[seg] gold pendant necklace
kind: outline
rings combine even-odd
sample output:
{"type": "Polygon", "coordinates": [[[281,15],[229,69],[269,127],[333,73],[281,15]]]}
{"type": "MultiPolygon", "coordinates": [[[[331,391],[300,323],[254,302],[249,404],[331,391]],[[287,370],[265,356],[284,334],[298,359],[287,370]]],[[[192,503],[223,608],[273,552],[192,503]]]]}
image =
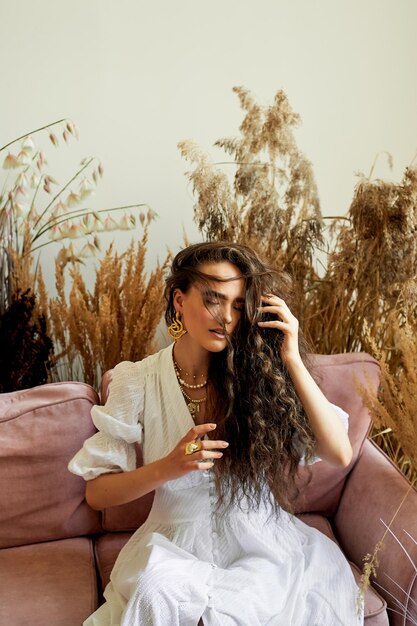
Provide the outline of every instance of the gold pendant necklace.
{"type": "Polygon", "coordinates": [[[200,404],[206,401],[206,396],[200,399],[192,399],[184,390],[180,385],[181,390],[186,400],[187,406],[190,413],[194,420],[194,418],[195,414],[199,412],[200,408],[200,404]]]}

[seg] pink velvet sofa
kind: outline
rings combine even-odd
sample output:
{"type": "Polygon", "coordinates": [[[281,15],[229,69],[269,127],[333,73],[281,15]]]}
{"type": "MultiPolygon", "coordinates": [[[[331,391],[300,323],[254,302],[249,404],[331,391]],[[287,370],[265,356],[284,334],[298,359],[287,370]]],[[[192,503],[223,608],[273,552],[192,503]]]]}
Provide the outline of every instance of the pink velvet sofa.
{"type": "MultiPolygon", "coordinates": [[[[146,518],[152,502],[152,494],[132,503],[98,513],[90,509],[84,499],[84,481],[66,471],[68,461],[94,431],[90,416],[91,405],[100,402],[95,390],[82,383],[69,382],[50,384],[23,391],[0,395],[0,625],[13,626],[78,626],[99,604],[117,554],[133,532],[146,518]]],[[[346,470],[335,469],[322,462],[313,465],[313,479],[298,499],[297,512],[305,522],[318,528],[340,544],[358,577],[364,557],[380,539],[409,486],[405,479],[382,452],[366,438],[371,422],[357,389],[357,382],[367,379],[377,386],[378,366],[367,354],[346,354],[330,356],[316,356],[316,362],[320,383],[328,398],[350,413],[349,435],[354,448],[354,460],[346,470]]],[[[392,530],[408,552],[409,556],[389,532],[385,538],[374,588],[365,593],[365,626],[395,625],[410,626],[413,622],[403,616],[416,614],[417,590],[416,574],[417,546],[410,537],[417,539],[417,492],[411,490],[392,524],[392,530]]],[[[142,460],[138,449],[138,464],[142,460]]]]}

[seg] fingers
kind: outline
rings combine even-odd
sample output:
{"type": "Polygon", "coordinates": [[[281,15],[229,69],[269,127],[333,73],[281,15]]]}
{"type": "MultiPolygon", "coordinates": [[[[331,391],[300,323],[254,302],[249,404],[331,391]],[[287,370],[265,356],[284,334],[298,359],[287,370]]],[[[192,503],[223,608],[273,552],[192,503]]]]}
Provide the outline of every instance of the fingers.
{"type": "Polygon", "coordinates": [[[201,439],[208,433],[216,428],[216,424],[209,423],[207,424],[195,425],[183,438],[177,448],[178,452],[183,456],[185,446],[194,440],[198,440],[201,445],[201,449],[186,456],[186,471],[207,470],[213,468],[215,459],[219,459],[224,455],[218,448],[227,448],[229,445],[227,441],[219,440],[201,439]]]}
{"type": "Polygon", "coordinates": [[[216,428],[216,424],[210,423],[205,424],[196,425],[184,436],[183,440],[188,442],[194,439],[200,438],[216,428]]]}
{"type": "Polygon", "coordinates": [[[194,453],[190,455],[188,463],[191,470],[202,470],[211,469],[214,465],[214,461],[220,459],[223,455],[223,453],[218,451],[211,451],[202,449],[198,452],[194,453]]]}
{"type": "Polygon", "coordinates": [[[278,320],[288,325],[293,325],[298,323],[297,319],[289,310],[285,311],[286,310],[280,310],[279,307],[262,307],[258,309],[259,313],[273,313],[278,316],[278,320]]]}
{"type": "MultiPolygon", "coordinates": [[[[230,445],[228,442],[221,440],[211,440],[206,439],[197,441],[201,447],[199,451],[194,452],[190,455],[194,460],[197,458],[219,458],[222,456],[222,452],[217,453],[213,453],[213,451],[216,451],[220,448],[226,448],[230,445]],[[201,456],[201,451],[205,453],[201,456]]],[[[183,448],[183,443],[180,443],[181,449],[183,448]]],[[[194,441],[194,437],[191,441],[194,441]]]]}
{"type": "MultiPolygon", "coordinates": [[[[183,437],[182,441],[187,443],[196,439],[200,439],[206,434],[216,428],[216,424],[206,424],[196,425],[183,437]]],[[[202,446],[207,449],[221,448],[225,448],[229,445],[226,441],[205,439],[201,441],[202,446]]]]}
{"type": "Polygon", "coordinates": [[[219,459],[223,456],[223,452],[220,451],[219,448],[226,448],[229,446],[228,442],[220,440],[211,440],[206,439],[198,441],[201,445],[201,449],[189,455],[187,460],[198,467],[192,467],[192,469],[208,469],[214,465],[213,460],[219,459]]]}
{"type": "Polygon", "coordinates": [[[257,311],[261,314],[266,313],[271,313],[277,316],[277,320],[260,321],[259,324],[279,328],[283,330],[288,329],[298,324],[298,321],[296,317],[292,315],[288,308],[277,306],[267,306],[265,307],[259,307],[257,311]]]}
{"type": "Polygon", "coordinates": [[[273,294],[266,294],[261,296],[261,300],[264,302],[268,303],[279,304],[287,306],[286,301],[281,298],[280,297],[273,294]]]}
{"type": "Polygon", "coordinates": [[[282,317],[292,318],[294,317],[289,308],[287,304],[281,299],[277,298],[272,301],[271,299],[266,302],[261,306],[257,307],[259,312],[265,312],[278,314],[282,317]]]}
{"type": "Polygon", "coordinates": [[[202,440],[201,443],[204,449],[209,450],[220,448],[225,448],[229,446],[228,442],[221,440],[216,441],[214,440],[202,440]]]}
{"type": "Polygon", "coordinates": [[[214,459],[218,459],[222,457],[223,453],[219,451],[211,451],[203,449],[197,452],[196,452],[191,455],[193,461],[204,461],[214,459]]]}
{"type": "Polygon", "coordinates": [[[262,301],[266,303],[258,307],[258,311],[260,314],[265,313],[271,313],[277,315],[278,319],[276,320],[261,321],[257,324],[265,327],[276,328],[285,331],[297,326],[298,322],[296,317],[292,313],[283,299],[270,293],[261,297],[262,301]]]}
{"type": "Polygon", "coordinates": [[[268,309],[272,307],[279,307],[279,310],[285,310],[289,312],[291,311],[285,301],[281,298],[277,296],[273,295],[262,295],[261,298],[261,306],[257,309],[268,309]]]}
{"type": "Polygon", "coordinates": [[[281,314],[283,312],[292,315],[289,308],[284,304],[273,304],[275,305],[270,305],[262,306],[258,307],[258,311],[265,312],[270,312],[277,313],[281,314]]]}
{"type": "Polygon", "coordinates": [[[263,322],[263,321],[258,322],[258,325],[267,328],[276,328],[284,331],[287,330],[289,331],[292,328],[287,323],[279,321],[280,320],[273,320],[271,321],[267,321],[263,322]]]}
{"type": "Polygon", "coordinates": [[[265,302],[280,302],[285,304],[286,301],[282,298],[281,297],[274,294],[264,294],[261,296],[261,300],[265,302]]]}

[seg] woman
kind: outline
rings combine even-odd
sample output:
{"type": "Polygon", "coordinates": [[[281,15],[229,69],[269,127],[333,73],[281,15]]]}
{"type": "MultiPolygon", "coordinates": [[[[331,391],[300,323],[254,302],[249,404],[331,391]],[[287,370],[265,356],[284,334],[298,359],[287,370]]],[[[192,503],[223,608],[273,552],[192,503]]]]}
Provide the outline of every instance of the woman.
{"type": "Polygon", "coordinates": [[[154,504],[146,523],[139,528],[119,554],[104,595],[107,602],[84,623],[89,626],[196,626],[198,622],[208,626],[355,626],[364,622],[356,607],[357,590],[348,564],[334,543],[290,514],[296,490],[296,474],[299,464],[314,462],[313,454],[343,468],[350,463],[352,452],[344,422],[345,414],[326,400],[306,367],[296,319],[288,307],[288,279],[267,267],[250,248],[232,243],[216,242],[191,245],[176,256],[166,283],[166,317],[174,344],[138,363],[124,362],[115,367],[106,406],[93,408],[92,417],[99,432],[89,439],[70,463],[69,469],[87,479],[86,500],[95,509],[122,504],[155,490],[154,504]],[[134,442],[142,441],[144,466],[136,469],[134,442]]]}

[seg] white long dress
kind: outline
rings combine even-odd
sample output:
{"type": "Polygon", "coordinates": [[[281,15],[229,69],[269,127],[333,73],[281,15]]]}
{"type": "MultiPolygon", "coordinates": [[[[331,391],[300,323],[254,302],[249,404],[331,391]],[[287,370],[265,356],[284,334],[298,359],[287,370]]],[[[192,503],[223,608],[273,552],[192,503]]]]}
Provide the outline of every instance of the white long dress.
{"type": "MultiPolygon", "coordinates": [[[[245,510],[244,502],[224,515],[215,514],[216,499],[211,471],[194,471],[180,479],[169,481],[156,491],[154,502],[148,519],[134,534],[119,554],[104,594],[106,602],[84,622],[84,626],[196,626],[201,616],[205,626],[357,626],[364,621],[357,609],[357,589],[349,566],[339,548],[323,534],[283,511],[277,520],[265,504],[256,512],[245,510]]],[[[145,465],[167,455],[193,425],[192,420],[178,384],[172,362],[172,345],[138,363],[124,362],[115,367],[106,406],[92,408],[92,418],[99,432],[90,438],[70,462],[69,470],[89,480],[103,473],[134,470],[136,461],[134,442],[142,441],[145,465]]]]}

